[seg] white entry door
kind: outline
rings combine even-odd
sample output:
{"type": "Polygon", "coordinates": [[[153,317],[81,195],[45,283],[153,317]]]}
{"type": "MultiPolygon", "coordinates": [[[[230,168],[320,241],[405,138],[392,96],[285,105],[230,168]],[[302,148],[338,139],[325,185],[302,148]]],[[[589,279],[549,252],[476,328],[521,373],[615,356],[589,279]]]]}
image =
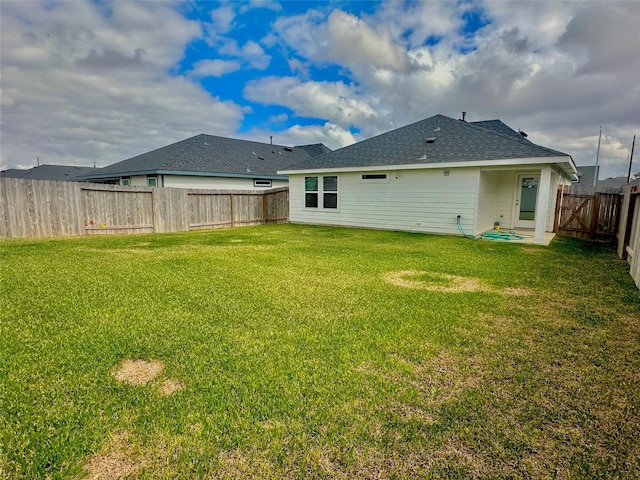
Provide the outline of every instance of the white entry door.
{"type": "Polygon", "coordinates": [[[535,228],[536,207],[538,192],[538,187],[540,178],[539,174],[519,174],[516,187],[515,224],[515,228],[535,228]]]}

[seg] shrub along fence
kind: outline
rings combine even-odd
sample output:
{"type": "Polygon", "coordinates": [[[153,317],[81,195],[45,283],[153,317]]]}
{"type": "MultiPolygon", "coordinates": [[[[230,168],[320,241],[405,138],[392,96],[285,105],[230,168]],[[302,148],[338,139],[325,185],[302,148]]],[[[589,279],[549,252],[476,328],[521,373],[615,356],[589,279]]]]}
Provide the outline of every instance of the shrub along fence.
{"type": "Polygon", "coordinates": [[[162,188],[139,187],[10,178],[0,178],[0,238],[37,238],[94,234],[120,234],[183,231],[201,229],[288,222],[288,187],[259,191],[162,188]]]}

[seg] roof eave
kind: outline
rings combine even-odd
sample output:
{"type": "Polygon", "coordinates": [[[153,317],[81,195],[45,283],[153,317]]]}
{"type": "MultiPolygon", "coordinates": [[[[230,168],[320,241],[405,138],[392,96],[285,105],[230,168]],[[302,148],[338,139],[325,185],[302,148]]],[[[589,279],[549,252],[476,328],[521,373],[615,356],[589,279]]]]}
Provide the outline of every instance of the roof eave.
{"type": "Polygon", "coordinates": [[[284,170],[279,170],[278,174],[294,175],[299,174],[325,173],[329,172],[342,173],[360,171],[377,171],[400,170],[431,169],[476,167],[495,166],[514,166],[544,164],[566,164],[567,168],[562,170],[567,172],[569,176],[576,173],[575,166],[571,157],[568,155],[564,156],[537,157],[502,159],[443,162],[421,163],[411,164],[358,166],[344,167],[328,167],[308,169],[284,170]]]}
{"type": "Polygon", "coordinates": [[[148,175],[165,175],[188,176],[211,177],[225,177],[246,178],[269,179],[288,179],[287,175],[279,175],[281,174],[270,175],[246,173],[242,174],[238,173],[199,172],[189,171],[155,170],[142,170],[144,171],[119,172],[97,175],[93,175],[80,178],[81,181],[96,179],[106,179],[148,175]]]}

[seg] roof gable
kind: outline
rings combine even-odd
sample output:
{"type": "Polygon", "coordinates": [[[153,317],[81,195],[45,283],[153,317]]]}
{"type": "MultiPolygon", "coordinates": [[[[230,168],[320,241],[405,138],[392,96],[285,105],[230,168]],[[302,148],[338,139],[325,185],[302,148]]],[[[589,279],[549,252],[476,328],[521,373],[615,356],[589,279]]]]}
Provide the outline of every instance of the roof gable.
{"type": "Polygon", "coordinates": [[[437,115],[311,159],[291,167],[283,172],[316,169],[347,168],[431,164],[525,158],[570,156],[564,153],[536,145],[524,138],[499,120],[469,123],[441,115],[437,115]]]}

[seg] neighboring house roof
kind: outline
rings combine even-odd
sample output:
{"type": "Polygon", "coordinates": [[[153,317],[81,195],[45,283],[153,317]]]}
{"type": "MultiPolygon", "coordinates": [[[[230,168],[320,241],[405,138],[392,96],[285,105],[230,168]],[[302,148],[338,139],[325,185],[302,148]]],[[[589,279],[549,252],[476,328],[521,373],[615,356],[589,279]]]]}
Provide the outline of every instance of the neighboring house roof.
{"type": "Polygon", "coordinates": [[[354,169],[370,167],[390,167],[406,165],[420,166],[511,159],[539,159],[565,157],[562,162],[567,175],[575,174],[575,167],[570,155],[534,144],[498,120],[469,123],[441,115],[436,115],[420,121],[311,159],[282,171],[279,173],[292,173],[313,170],[342,169],[354,169]]]}
{"type": "MultiPolygon", "coordinates": [[[[579,180],[572,185],[576,185],[586,188],[593,188],[595,171],[599,171],[600,166],[577,166],[577,173],[579,180]]],[[[617,189],[628,184],[627,177],[622,176],[620,177],[610,177],[606,179],[597,180],[596,185],[596,189],[617,189]]]]}
{"type": "Polygon", "coordinates": [[[618,188],[624,186],[628,184],[626,175],[623,177],[610,177],[606,179],[600,180],[596,183],[598,187],[611,188],[618,188]]]}
{"type": "Polygon", "coordinates": [[[230,176],[279,178],[278,171],[288,166],[331,151],[328,147],[318,144],[290,147],[202,134],[175,143],[122,161],[97,170],[88,175],[84,175],[82,179],[99,179],[138,175],[157,174],[195,175],[204,176],[230,176]]]}
{"type": "Polygon", "coordinates": [[[592,165],[594,166],[577,166],[578,181],[574,182],[574,184],[578,184],[585,187],[593,187],[594,179],[596,175],[596,171],[599,171],[599,166],[592,165]]]}
{"type": "Polygon", "coordinates": [[[89,167],[70,166],[62,165],[51,165],[45,164],[28,169],[8,169],[0,172],[0,177],[45,180],[68,181],[75,181],[77,176],[86,173],[96,170],[95,168],[89,167]]]}

